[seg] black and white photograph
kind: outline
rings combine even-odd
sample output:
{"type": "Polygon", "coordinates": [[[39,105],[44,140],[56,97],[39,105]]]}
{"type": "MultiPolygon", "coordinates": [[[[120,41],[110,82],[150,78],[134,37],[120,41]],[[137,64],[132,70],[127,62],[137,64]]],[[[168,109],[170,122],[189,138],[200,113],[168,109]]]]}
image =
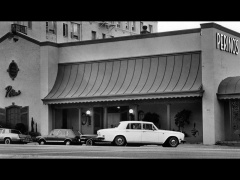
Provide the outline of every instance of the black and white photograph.
{"type": "Polygon", "coordinates": [[[240,21],[0,21],[0,159],[240,159],[240,48],[239,44],[240,34],[240,21]]]}

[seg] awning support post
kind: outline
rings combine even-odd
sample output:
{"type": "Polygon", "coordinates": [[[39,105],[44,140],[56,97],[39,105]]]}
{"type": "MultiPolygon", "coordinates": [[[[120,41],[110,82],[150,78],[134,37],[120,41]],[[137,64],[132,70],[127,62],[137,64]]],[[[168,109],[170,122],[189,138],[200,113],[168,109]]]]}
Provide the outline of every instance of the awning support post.
{"type": "Polygon", "coordinates": [[[167,126],[168,130],[171,130],[171,104],[167,104],[167,126]]]}

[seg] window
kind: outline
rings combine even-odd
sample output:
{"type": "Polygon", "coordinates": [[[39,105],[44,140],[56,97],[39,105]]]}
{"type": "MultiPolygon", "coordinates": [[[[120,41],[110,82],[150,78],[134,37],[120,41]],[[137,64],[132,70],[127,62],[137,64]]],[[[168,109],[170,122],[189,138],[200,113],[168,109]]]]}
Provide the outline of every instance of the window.
{"type": "Polygon", "coordinates": [[[63,35],[64,37],[68,37],[68,24],[64,23],[63,24],[63,35]]]}
{"type": "Polygon", "coordinates": [[[71,37],[76,39],[80,39],[80,24],[74,23],[72,23],[72,28],[71,37]]]}
{"type": "Polygon", "coordinates": [[[116,24],[119,29],[121,26],[121,21],[117,21],[116,24]]]}
{"type": "Polygon", "coordinates": [[[129,29],[129,21],[127,21],[126,24],[126,29],[129,29]]]}
{"type": "Polygon", "coordinates": [[[141,129],[141,123],[129,123],[126,129],[130,129],[137,130],[141,129]]]}
{"type": "Polygon", "coordinates": [[[50,134],[50,135],[55,136],[59,135],[58,134],[58,131],[60,130],[52,130],[50,134]]]}
{"type": "Polygon", "coordinates": [[[106,34],[102,33],[102,39],[105,39],[106,38],[106,34]]]}
{"type": "Polygon", "coordinates": [[[149,31],[151,34],[153,30],[153,26],[151,25],[149,25],[149,31]]]}
{"type": "Polygon", "coordinates": [[[47,21],[46,24],[46,31],[47,33],[51,33],[56,34],[56,22],[54,21],[47,21]]]}
{"type": "Polygon", "coordinates": [[[143,129],[146,130],[153,130],[153,128],[152,124],[143,124],[143,129]]]}
{"type": "Polygon", "coordinates": [[[92,31],[92,40],[96,39],[96,31],[92,31]]]}
{"type": "Polygon", "coordinates": [[[28,21],[28,28],[31,29],[32,29],[32,21],[28,21]]]}
{"type": "Polygon", "coordinates": [[[136,22],[134,20],[132,23],[132,31],[136,31],[136,22]]]}
{"type": "Polygon", "coordinates": [[[16,134],[21,134],[20,131],[16,130],[11,130],[11,133],[16,134]]]}

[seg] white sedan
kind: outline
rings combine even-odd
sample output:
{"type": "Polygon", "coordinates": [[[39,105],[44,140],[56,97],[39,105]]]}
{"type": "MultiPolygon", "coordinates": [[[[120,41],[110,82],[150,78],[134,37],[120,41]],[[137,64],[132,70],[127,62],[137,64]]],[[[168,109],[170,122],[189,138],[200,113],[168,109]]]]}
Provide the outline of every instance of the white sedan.
{"type": "Polygon", "coordinates": [[[114,128],[102,129],[98,130],[97,132],[98,138],[102,138],[103,140],[101,141],[110,142],[118,146],[123,146],[127,144],[127,143],[131,144],[135,143],[136,144],[143,144],[147,145],[150,144],[166,146],[173,147],[177,147],[180,143],[184,142],[184,134],[180,132],[167,130],[161,130],[156,127],[152,122],[138,121],[121,121],[118,126],[114,128]]]}

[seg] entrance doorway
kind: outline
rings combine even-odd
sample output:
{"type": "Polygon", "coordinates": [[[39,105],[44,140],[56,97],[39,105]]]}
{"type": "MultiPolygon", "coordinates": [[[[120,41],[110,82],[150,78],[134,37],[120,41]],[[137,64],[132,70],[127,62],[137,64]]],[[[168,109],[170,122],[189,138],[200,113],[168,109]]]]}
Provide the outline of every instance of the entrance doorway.
{"type": "Polygon", "coordinates": [[[230,104],[231,108],[229,109],[231,109],[230,124],[231,140],[240,140],[240,101],[238,100],[233,100],[235,101],[231,101],[230,104]]]}
{"type": "Polygon", "coordinates": [[[129,106],[115,106],[111,107],[108,107],[107,112],[108,112],[107,115],[107,119],[108,123],[107,124],[107,128],[112,128],[118,126],[119,122],[121,121],[125,121],[129,120],[129,106]]]}
{"type": "MultiPolygon", "coordinates": [[[[24,107],[18,106],[13,103],[12,105],[5,108],[0,108],[1,114],[1,125],[6,128],[9,128],[14,129],[17,123],[22,123],[24,126],[25,131],[28,131],[29,119],[29,110],[28,106],[24,107]]],[[[23,131],[22,133],[24,133],[23,131]]]]}

